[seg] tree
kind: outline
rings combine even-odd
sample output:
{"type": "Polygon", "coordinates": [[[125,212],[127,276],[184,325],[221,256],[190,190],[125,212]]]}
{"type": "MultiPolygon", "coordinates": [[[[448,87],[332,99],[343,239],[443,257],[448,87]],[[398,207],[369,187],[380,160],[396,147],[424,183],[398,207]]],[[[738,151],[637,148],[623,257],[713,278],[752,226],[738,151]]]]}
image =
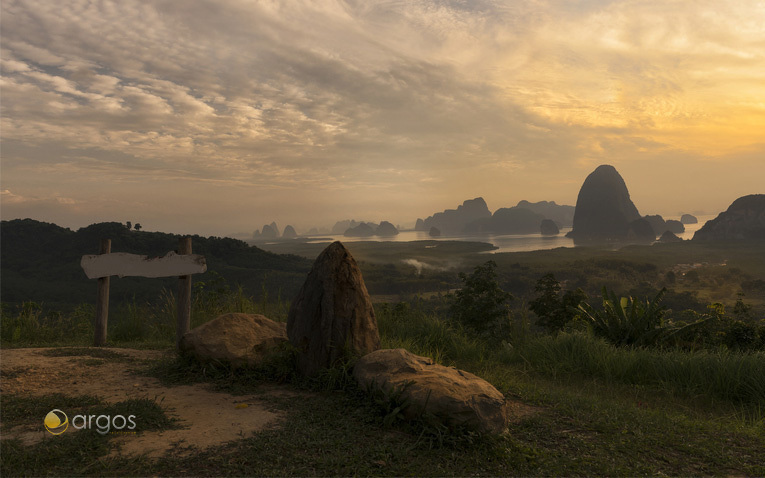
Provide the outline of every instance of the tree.
{"type": "Polygon", "coordinates": [[[538,280],[535,289],[540,295],[529,303],[529,308],[538,317],[537,324],[544,328],[549,332],[554,332],[562,329],[567,323],[575,318],[577,314],[576,309],[589,298],[587,294],[579,288],[573,291],[567,291],[561,295],[561,286],[552,273],[548,273],[538,280]]]}
{"type": "Polygon", "coordinates": [[[452,316],[458,323],[477,333],[499,337],[506,332],[509,321],[509,308],[508,303],[514,298],[511,294],[501,289],[497,280],[495,269],[497,264],[493,261],[489,261],[481,265],[475,267],[474,272],[469,275],[460,272],[459,277],[463,283],[463,287],[452,296],[451,310],[452,316]]]}
{"type": "Polygon", "coordinates": [[[131,221],[127,221],[126,226],[128,230],[131,230],[132,229],[132,225],[131,221]]]}
{"type": "Polygon", "coordinates": [[[134,227],[134,229],[139,232],[142,227],[140,223],[136,223],[134,227]]]}

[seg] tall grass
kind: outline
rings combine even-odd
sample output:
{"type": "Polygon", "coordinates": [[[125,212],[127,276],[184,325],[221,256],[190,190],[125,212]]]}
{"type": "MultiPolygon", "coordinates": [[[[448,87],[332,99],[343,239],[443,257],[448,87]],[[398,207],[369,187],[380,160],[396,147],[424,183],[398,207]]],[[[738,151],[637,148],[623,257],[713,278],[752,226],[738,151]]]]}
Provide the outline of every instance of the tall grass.
{"type": "Polygon", "coordinates": [[[710,399],[755,407],[759,416],[765,416],[765,353],[732,351],[723,348],[713,351],[662,350],[653,348],[617,347],[585,332],[561,333],[556,336],[519,334],[512,344],[493,343],[475,338],[465,331],[455,327],[435,314],[401,305],[393,307],[386,305],[377,308],[377,317],[382,339],[382,346],[388,348],[403,347],[417,354],[428,356],[445,365],[452,365],[468,370],[485,378],[501,389],[511,387],[512,376],[508,370],[554,378],[571,377],[582,379],[597,379],[603,382],[639,386],[664,391],[679,397],[706,397],[710,399]]]}
{"type": "Polygon", "coordinates": [[[649,386],[673,391],[685,396],[704,396],[737,403],[748,403],[762,406],[765,413],[765,352],[738,352],[723,348],[713,351],[698,351],[690,352],[673,349],[635,348],[616,347],[603,340],[581,332],[571,333],[562,333],[556,336],[538,336],[515,348],[512,352],[501,354],[501,360],[508,364],[554,377],[573,374],[583,377],[597,378],[607,382],[649,386]]]}
{"type": "MultiPolygon", "coordinates": [[[[4,304],[0,313],[0,342],[5,346],[87,345],[93,342],[95,310],[94,304],[82,304],[69,313],[46,310],[43,304],[28,302],[14,308],[4,304]]],[[[177,313],[176,295],[165,288],[154,302],[140,303],[134,300],[110,307],[107,329],[107,343],[111,345],[172,346],[175,340],[177,313]]],[[[198,287],[193,295],[191,317],[191,328],[207,322],[224,313],[234,312],[263,314],[276,321],[286,321],[290,305],[279,296],[276,302],[257,300],[250,296],[239,286],[232,290],[227,287],[212,290],[198,287]]]]}

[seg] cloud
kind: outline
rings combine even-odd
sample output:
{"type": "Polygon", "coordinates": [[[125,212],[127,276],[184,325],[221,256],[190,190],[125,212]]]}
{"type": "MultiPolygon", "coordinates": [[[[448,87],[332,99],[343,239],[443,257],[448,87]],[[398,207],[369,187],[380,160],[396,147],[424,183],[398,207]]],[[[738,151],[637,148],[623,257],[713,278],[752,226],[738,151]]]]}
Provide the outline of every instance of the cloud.
{"type": "MultiPolygon", "coordinates": [[[[198,190],[197,197],[220,193],[217,187],[258,191],[227,193],[221,207],[236,208],[244,201],[292,204],[298,196],[316,204],[329,223],[369,207],[401,223],[482,194],[505,206],[536,193],[565,204],[574,201],[555,188],[529,188],[529,178],[544,178],[552,185],[567,181],[595,164],[694,157],[728,162],[763,153],[760,133],[765,126],[765,45],[762,33],[765,11],[761,2],[589,2],[409,1],[250,2],[241,0],[157,1],[76,0],[62,4],[41,0],[6,0],[0,5],[3,108],[0,129],[4,145],[4,186],[25,195],[37,194],[44,173],[68,178],[57,186],[60,196],[86,200],[81,185],[108,181],[119,204],[129,204],[135,194],[155,198],[152,188],[167,187],[177,192],[198,190]],[[371,190],[380,196],[358,198],[371,190]]],[[[316,218],[298,210],[279,209],[253,220],[256,225],[286,214],[291,222],[316,218]]]]}

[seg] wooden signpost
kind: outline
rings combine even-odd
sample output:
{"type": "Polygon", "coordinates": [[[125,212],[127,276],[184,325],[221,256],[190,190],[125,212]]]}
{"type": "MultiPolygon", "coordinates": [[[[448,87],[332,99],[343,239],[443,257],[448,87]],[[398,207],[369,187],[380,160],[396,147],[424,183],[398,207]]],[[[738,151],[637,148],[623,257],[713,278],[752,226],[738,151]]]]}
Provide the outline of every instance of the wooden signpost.
{"type": "Polygon", "coordinates": [[[89,279],[98,278],[98,292],[96,308],[94,346],[102,346],[106,344],[109,300],[109,276],[114,275],[120,276],[161,277],[179,276],[179,289],[177,311],[176,346],[180,343],[182,336],[190,330],[191,292],[191,274],[202,273],[207,270],[205,257],[192,254],[191,238],[180,238],[178,253],[170,252],[163,257],[157,258],[125,253],[111,253],[111,239],[102,239],[100,247],[100,255],[84,255],[81,260],[81,266],[89,279]]]}

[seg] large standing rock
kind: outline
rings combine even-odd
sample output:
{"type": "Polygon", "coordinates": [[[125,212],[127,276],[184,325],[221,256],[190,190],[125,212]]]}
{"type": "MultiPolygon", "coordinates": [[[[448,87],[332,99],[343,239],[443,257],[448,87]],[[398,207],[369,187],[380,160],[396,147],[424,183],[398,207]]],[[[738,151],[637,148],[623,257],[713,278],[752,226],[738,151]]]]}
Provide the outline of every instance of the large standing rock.
{"type": "Polygon", "coordinates": [[[391,393],[403,389],[400,399],[410,403],[403,411],[404,416],[411,419],[426,413],[436,417],[448,426],[460,426],[486,433],[501,433],[507,428],[508,420],[507,404],[503,395],[494,387],[484,380],[470,373],[436,364],[431,359],[415,355],[403,349],[385,349],[373,352],[361,358],[354,367],[353,372],[354,377],[362,388],[369,390],[377,388],[386,393],[391,393]]]}
{"type": "Polygon", "coordinates": [[[363,355],[378,349],[380,342],[374,310],[359,268],[347,249],[339,241],[331,244],[319,255],[300,291],[292,303],[288,316],[287,331],[290,342],[298,349],[298,368],[305,375],[313,375],[323,368],[328,368],[340,361],[354,355],[363,355]]]}
{"type": "Polygon", "coordinates": [[[287,341],[286,324],[273,321],[262,315],[254,314],[228,313],[220,316],[213,320],[191,330],[182,337],[180,344],[181,351],[192,355],[202,362],[215,360],[229,363],[235,367],[247,365],[256,365],[262,361],[265,356],[276,348],[279,344],[287,341]]]}
{"type": "Polygon", "coordinates": [[[574,212],[573,229],[567,236],[573,238],[576,243],[625,240],[630,233],[630,224],[641,217],[637,209],[631,200],[626,184],[615,168],[609,165],[601,165],[592,172],[585,180],[580,190],[574,212]]]}

